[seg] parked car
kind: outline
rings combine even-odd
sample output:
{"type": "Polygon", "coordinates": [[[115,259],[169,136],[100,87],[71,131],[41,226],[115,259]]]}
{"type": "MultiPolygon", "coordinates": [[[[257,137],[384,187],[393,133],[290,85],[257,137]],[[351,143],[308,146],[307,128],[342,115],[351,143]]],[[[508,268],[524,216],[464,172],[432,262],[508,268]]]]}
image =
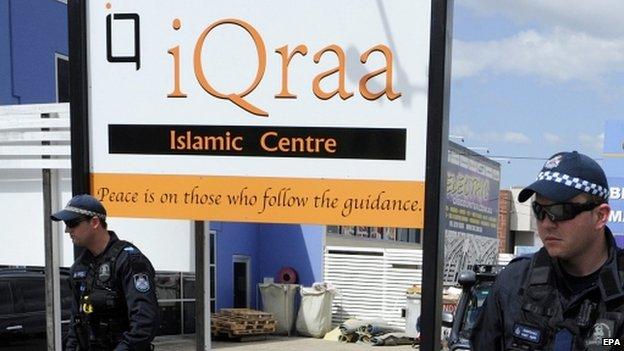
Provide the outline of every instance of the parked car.
{"type": "Polygon", "coordinates": [[[455,351],[472,350],[469,341],[474,325],[480,312],[482,306],[489,293],[497,275],[504,267],[499,265],[474,265],[468,270],[463,271],[459,274],[458,282],[462,289],[462,293],[460,298],[454,315],[446,313],[443,317],[443,325],[451,328],[448,338],[447,343],[449,351],[455,351]]]}
{"type": "MultiPolygon", "coordinates": [[[[6,267],[0,269],[0,350],[4,351],[11,350],[46,350],[45,276],[44,267],[6,267]]],[[[69,325],[71,304],[71,290],[69,284],[69,269],[60,268],[61,296],[61,330],[62,336],[66,336],[69,325]]]]}

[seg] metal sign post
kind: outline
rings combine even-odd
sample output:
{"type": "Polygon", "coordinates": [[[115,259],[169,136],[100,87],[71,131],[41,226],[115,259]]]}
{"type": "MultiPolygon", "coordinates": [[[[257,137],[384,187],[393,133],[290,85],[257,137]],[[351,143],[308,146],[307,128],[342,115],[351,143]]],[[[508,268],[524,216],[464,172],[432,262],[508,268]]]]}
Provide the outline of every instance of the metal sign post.
{"type": "Polygon", "coordinates": [[[59,247],[58,236],[54,233],[50,219],[52,212],[52,171],[49,169],[42,169],[43,185],[43,200],[45,261],[45,287],[46,319],[47,351],[61,350],[61,321],[60,290],[60,280],[58,250],[59,247]]]}
{"type": "MultiPolygon", "coordinates": [[[[58,200],[58,174],[56,170],[45,168],[42,171],[42,184],[44,225],[45,269],[45,290],[47,351],[60,350],[62,341],[61,332],[60,274],[59,271],[59,239],[57,234],[53,228],[50,218],[53,210],[53,201],[58,200]]],[[[40,116],[43,118],[50,118],[50,114],[45,113],[40,116]]],[[[50,145],[50,141],[44,140],[41,145],[50,145]]],[[[42,155],[42,158],[49,159],[50,155],[42,155]]],[[[49,128],[42,128],[42,131],[49,131],[49,128]]]]}
{"type": "Polygon", "coordinates": [[[431,38],[429,79],[426,186],[425,194],[426,198],[423,246],[422,314],[421,351],[437,351],[441,350],[442,281],[444,250],[444,229],[442,225],[444,221],[444,202],[440,200],[446,197],[446,163],[448,152],[448,134],[452,28],[452,16],[453,0],[433,0],[431,28],[431,38]]]}
{"type": "Polygon", "coordinates": [[[206,233],[205,228],[206,223],[203,221],[194,221],[194,228],[195,246],[196,302],[195,308],[196,314],[196,351],[211,351],[210,300],[210,246],[209,233],[206,233]]]}

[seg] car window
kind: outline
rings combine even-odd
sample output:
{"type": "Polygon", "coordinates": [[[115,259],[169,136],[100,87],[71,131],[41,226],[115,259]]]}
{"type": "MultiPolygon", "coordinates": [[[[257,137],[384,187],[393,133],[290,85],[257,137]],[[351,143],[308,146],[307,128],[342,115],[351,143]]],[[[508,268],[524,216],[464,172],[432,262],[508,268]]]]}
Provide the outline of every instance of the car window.
{"type": "Polygon", "coordinates": [[[473,289],[472,292],[467,309],[464,315],[463,325],[462,326],[461,331],[466,338],[468,338],[475,324],[480,312],[483,305],[490,292],[493,282],[488,281],[477,284],[473,289]]]}
{"type": "Polygon", "coordinates": [[[0,281],[0,315],[10,314],[13,313],[13,307],[12,296],[10,288],[8,281],[0,281]]]}
{"type": "Polygon", "coordinates": [[[14,285],[16,289],[16,293],[22,297],[24,308],[24,312],[30,312],[45,311],[45,289],[43,276],[42,278],[20,279],[16,280],[14,285]]]}

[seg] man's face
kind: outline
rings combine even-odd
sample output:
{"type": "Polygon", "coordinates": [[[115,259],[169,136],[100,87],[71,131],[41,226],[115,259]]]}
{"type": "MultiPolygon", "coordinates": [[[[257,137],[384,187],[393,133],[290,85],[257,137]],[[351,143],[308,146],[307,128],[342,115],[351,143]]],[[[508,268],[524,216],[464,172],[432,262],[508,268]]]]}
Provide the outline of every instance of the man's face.
{"type": "MultiPolygon", "coordinates": [[[[591,210],[581,212],[572,219],[560,221],[553,221],[546,215],[543,220],[537,219],[537,224],[539,236],[550,256],[565,260],[578,256],[600,242],[596,240],[604,224],[603,217],[608,215],[608,204],[602,204],[591,210]]],[[[548,205],[556,203],[538,194],[535,201],[541,205],[548,205]]],[[[584,203],[588,202],[585,196],[581,194],[567,201],[573,203],[584,203]]]]}
{"type": "Polygon", "coordinates": [[[88,245],[92,239],[93,235],[93,228],[92,223],[94,219],[92,218],[81,218],[79,219],[65,222],[65,232],[69,234],[72,240],[73,244],[79,246],[84,247],[88,245]]]}

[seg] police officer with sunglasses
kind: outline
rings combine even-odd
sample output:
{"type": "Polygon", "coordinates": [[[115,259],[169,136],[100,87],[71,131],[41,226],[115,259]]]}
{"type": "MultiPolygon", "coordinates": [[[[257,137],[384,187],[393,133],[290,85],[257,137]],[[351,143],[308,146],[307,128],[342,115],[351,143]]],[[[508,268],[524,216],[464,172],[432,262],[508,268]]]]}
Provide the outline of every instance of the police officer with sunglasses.
{"type": "Polygon", "coordinates": [[[106,211],[102,204],[94,197],[85,194],[73,197],[64,209],[52,215],[54,221],[64,221],[66,228],[65,232],[69,234],[74,244],[86,248],[70,268],[70,283],[73,294],[71,323],[66,343],[66,351],[79,350],[83,351],[106,350],[153,350],[151,343],[159,326],[159,313],[154,282],[155,272],[150,262],[133,244],[119,239],[115,233],[107,230],[106,211]]]}
{"type": "Polygon", "coordinates": [[[606,225],[610,211],[608,200],[609,189],[604,171],[596,162],[586,155],[574,151],[557,153],[545,163],[535,182],[525,188],[519,193],[518,200],[523,203],[533,197],[531,207],[536,218],[539,236],[544,246],[534,255],[515,259],[500,273],[482,309],[471,338],[472,349],[478,351],[553,350],[557,351],[580,350],[622,350],[624,327],[624,252],[618,248],[611,232],[606,225]]]}

